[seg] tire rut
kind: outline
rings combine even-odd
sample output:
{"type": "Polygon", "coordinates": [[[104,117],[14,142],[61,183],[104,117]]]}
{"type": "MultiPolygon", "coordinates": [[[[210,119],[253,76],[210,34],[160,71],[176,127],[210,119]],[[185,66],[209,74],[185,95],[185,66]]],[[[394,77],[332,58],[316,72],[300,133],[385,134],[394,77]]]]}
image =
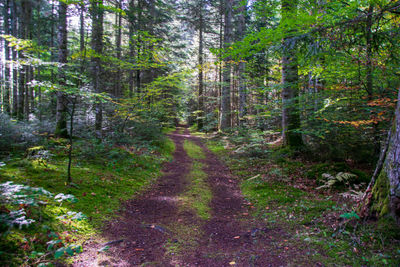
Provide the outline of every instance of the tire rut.
{"type": "Polygon", "coordinates": [[[268,228],[263,220],[248,216],[249,208],[241,193],[237,180],[233,179],[228,167],[213,154],[204,144],[201,139],[190,135],[187,127],[181,135],[178,130],[171,134],[170,138],[174,141],[176,148],[173,161],[165,164],[162,170],[164,174],[149,190],[125,204],[125,211],[118,218],[109,223],[104,231],[103,236],[109,240],[119,240],[105,253],[96,253],[102,245],[94,242],[85,246],[85,252],[73,266],[216,266],[285,266],[292,255],[277,244],[288,234],[279,228],[268,228]],[[184,140],[189,140],[201,147],[206,156],[205,159],[199,160],[203,165],[203,171],[208,175],[207,182],[212,193],[211,208],[211,218],[207,220],[200,219],[193,210],[182,209],[180,197],[187,190],[190,183],[187,178],[194,161],[188,156],[183,147],[184,140]]]}

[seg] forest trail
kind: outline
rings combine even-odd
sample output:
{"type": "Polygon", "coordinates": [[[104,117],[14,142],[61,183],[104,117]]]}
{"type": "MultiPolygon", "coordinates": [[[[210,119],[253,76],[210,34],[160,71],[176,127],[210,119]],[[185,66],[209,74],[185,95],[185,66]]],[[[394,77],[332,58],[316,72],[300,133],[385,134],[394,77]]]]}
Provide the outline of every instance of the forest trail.
{"type": "Polygon", "coordinates": [[[287,266],[293,257],[300,256],[305,248],[284,246],[289,234],[277,226],[273,228],[267,227],[265,222],[250,215],[251,203],[247,203],[241,193],[238,183],[231,175],[229,170],[203,143],[200,137],[191,136],[187,128],[179,128],[169,136],[174,142],[176,147],[173,161],[164,165],[163,171],[164,175],[148,190],[126,204],[124,212],[107,226],[103,234],[107,240],[111,240],[104,252],[98,252],[107,244],[94,242],[84,245],[84,251],[73,266],[287,266]],[[190,156],[185,149],[185,142],[189,142],[194,146],[201,149],[202,157],[190,156]],[[199,176],[204,176],[203,180],[196,180],[199,176]],[[209,194],[209,201],[204,203],[209,194]]]}

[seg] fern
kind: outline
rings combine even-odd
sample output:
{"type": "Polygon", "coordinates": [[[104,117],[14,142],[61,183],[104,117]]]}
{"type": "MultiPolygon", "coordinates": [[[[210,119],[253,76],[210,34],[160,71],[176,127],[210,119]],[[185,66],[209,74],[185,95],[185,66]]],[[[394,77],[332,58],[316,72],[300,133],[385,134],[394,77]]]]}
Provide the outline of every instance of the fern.
{"type": "Polygon", "coordinates": [[[324,173],[323,172],[322,177],[325,181],[325,183],[323,185],[316,188],[317,190],[322,189],[327,189],[331,188],[335,185],[338,184],[342,184],[349,185],[349,181],[354,178],[358,176],[356,175],[351,173],[343,172],[339,172],[334,176],[328,173],[324,173]]]}

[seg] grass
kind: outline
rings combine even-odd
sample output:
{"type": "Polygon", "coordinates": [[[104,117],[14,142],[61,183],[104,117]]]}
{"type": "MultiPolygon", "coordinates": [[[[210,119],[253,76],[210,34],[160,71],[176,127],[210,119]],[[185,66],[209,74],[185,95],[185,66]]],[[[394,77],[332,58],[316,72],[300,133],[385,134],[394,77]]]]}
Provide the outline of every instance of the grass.
{"type": "MultiPolygon", "coordinates": [[[[194,161],[190,172],[187,178],[190,182],[189,189],[181,196],[182,204],[183,209],[193,209],[198,217],[205,220],[209,219],[211,215],[210,213],[211,209],[209,205],[211,201],[212,195],[211,190],[206,182],[207,174],[202,170],[204,166],[200,161],[194,161]]],[[[184,148],[189,157],[195,160],[205,159],[205,155],[201,147],[189,140],[184,140],[184,148]]]]}
{"type": "MultiPolygon", "coordinates": [[[[203,225],[204,221],[210,219],[211,215],[211,209],[210,205],[212,194],[210,189],[206,181],[208,175],[202,170],[204,166],[201,162],[194,161],[191,171],[186,178],[187,178],[190,183],[187,190],[179,196],[179,208],[180,212],[191,210],[200,219],[195,222],[188,223],[182,222],[178,222],[168,226],[168,229],[173,233],[174,239],[170,239],[166,244],[167,255],[174,257],[184,254],[186,252],[193,252],[198,245],[198,243],[202,236],[201,226],[203,225]]],[[[184,148],[188,155],[193,159],[204,159],[205,157],[201,147],[200,147],[191,141],[185,140],[184,144],[184,148]]]]}
{"type": "Polygon", "coordinates": [[[181,222],[177,222],[179,223],[172,224],[168,226],[169,231],[173,232],[174,239],[169,239],[165,245],[166,251],[167,251],[166,255],[177,256],[181,255],[187,251],[193,251],[198,245],[198,243],[202,236],[201,226],[201,222],[197,222],[196,224],[189,224],[181,222]]]}
{"type": "Polygon", "coordinates": [[[205,155],[202,149],[197,145],[193,142],[188,140],[185,140],[184,143],[184,148],[190,158],[195,159],[205,159],[205,155]]]}
{"type": "Polygon", "coordinates": [[[181,197],[183,208],[187,208],[195,210],[197,216],[202,219],[206,220],[210,219],[211,215],[211,209],[209,205],[212,198],[212,194],[210,189],[207,183],[206,184],[207,175],[202,169],[204,165],[198,162],[194,162],[193,167],[188,177],[190,184],[189,188],[181,197]]]}
{"type": "Polygon", "coordinates": [[[317,262],[327,266],[397,266],[400,262],[400,232],[398,227],[390,218],[384,218],[376,222],[363,222],[356,219],[342,219],[340,215],[351,212],[355,207],[352,202],[337,202],[332,199],[338,199],[333,192],[329,194],[316,193],[314,188],[301,187],[302,189],[297,188],[301,181],[319,166],[307,168],[302,162],[291,160],[289,156],[284,158],[277,156],[278,152],[273,151],[269,157],[250,157],[238,154],[231,154],[225,149],[220,139],[207,140],[207,145],[211,151],[218,155],[227,162],[231,170],[240,181],[242,191],[247,200],[253,207],[252,215],[264,220],[271,228],[275,227],[282,228],[292,235],[287,240],[287,246],[304,248],[308,248],[306,254],[291,259],[291,264],[300,266],[307,265],[310,261],[317,262]]]}
{"type": "Polygon", "coordinates": [[[40,217],[34,218],[41,223],[36,223],[27,229],[13,229],[8,234],[2,233],[0,244],[0,262],[12,266],[36,265],[41,262],[46,263],[54,262],[54,256],[47,248],[47,242],[51,240],[63,240],[59,243],[67,246],[71,244],[81,244],[90,237],[98,233],[105,221],[112,219],[120,209],[121,202],[132,198],[134,194],[148,186],[155,178],[159,176],[162,163],[170,159],[171,155],[175,148],[174,144],[170,139],[165,139],[158,149],[135,150],[128,147],[114,147],[104,150],[95,147],[88,158],[82,157],[83,152],[88,153],[87,149],[94,145],[83,142],[76,142],[72,167],[72,176],[73,184],[70,186],[66,184],[66,170],[67,164],[66,153],[67,149],[63,140],[55,140],[45,146],[53,155],[50,159],[38,161],[24,158],[22,153],[13,155],[0,170],[0,184],[9,181],[34,187],[41,187],[49,191],[54,195],[61,193],[74,195],[79,201],[75,203],[65,203],[61,206],[51,203],[39,209],[41,213],[40,217]],[[73,220],[65,215],[69,212],[81,212],[87,216],[87,220],[73,220]]]}

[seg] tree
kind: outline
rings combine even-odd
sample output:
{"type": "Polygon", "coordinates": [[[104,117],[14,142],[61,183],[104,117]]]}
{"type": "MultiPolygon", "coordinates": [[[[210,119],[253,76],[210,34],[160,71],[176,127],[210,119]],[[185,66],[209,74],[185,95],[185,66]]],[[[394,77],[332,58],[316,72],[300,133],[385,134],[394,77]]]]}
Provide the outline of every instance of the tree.
{"type": "MultiPolygon", "coordinates": [[[[120,12],[117,12],[115,16],[115,23],[117,28],[116,33],[115,43],[116,49],[116,57],[119,61],[121,58],[122,50],[121,46],[122,40],[122,16],[120,12]]],[[[114,95],[119,98],[122,94],[121,93],[121,70],[119,66],[116,66],[117,69],[114,81],[114,95]]],[[[116,2],[116,6],[115,8],[119,11],[122,9],[121,2],[122,1],[118,0],[116,2]]]]}
{"type": "Polygon", "coordinates": [[[203,36],[204,30],[203,6],[204,4],[202,0],[200,0],[199,3],[199,10],[198,8],[199,16],[199,23],[198,27],[199,35],[198,59],[199,68],[198,77],[198,93],[199,97],[198,102],[198,111],[199,109],[198,119],[197,124],[198,122],[198,129],[202,129],[204,125],[204,91],[203,70],[203,63],[204,65],[203,59],[204,55],[203,50],[203,44],[204,40],[203,36]]]}
{"type": "MultiPolygon", "coordinates": [[[[95,93],[102,93],[102,64],[101,57],[103,50],[103,18],[104,10],[102,6],[103,4],[103,0],[91,0],[91,5],[92,29],[92,36],[91,45],[93,52],[91,59],[91,77],[93,89],[95,93]]],[[[97,137],[100,138],[102,135],[103,110],[101,101],[99,98],[94,105],[95,113],[95,129],[97,137]]]]}
{"type": "MultiPolygon", "coordinates": [[[[231,128],[231,89],[230,91],[231,83],[231,58],[232,57],[228,56],[224,58],[223,83],[221,95],[221,109],[220,130],[225,131],[231,128]]],[[[233,40],[232,35],[232,18],[233,0],[225,0],[224,13],[225,22],[224,27],[224,48],[226,52],[228,50],[233,40]]]]}
{"type": "MultiPolygon", "coordinates": [[[[6,61],[4,71],[4,82],[5,80],[3,95],[3,99],[4,111],[9,114],[10,114],[11,109],[10,104],[10,95],[11,85],[10,76],[11,78],[9,64],[10,66],[10,50],[8,46],[8,42],[6,40],[4,44],[5,54],[5,59],[6,61]]],[[[11,31],[10,28],[10,1],[6,0],[5,3],[3,16],[4,20],[4,34],[9,35],[11,31]]]]}
{"type": "Polygon", "coordinates": [[[67,111],[67,101],[65,92],[64,92],[66,84],[66,73],[65,75],[68,54],[67,39],[68,32],[67,29],[67,9],[68,7],[66,3],[60,1],[59,10],[59,18],[58,41],[59,48],[58,51],[58,58],[59,66],[58,70],[59,74],[59,83],[60,87],[56,94],[57,96],[56,121],[55,135],[59,137],[68,137],[67,124],[67,117],[66,119],[67,111]]]}
{"type": "Polygon", "coordinates": [[[387,142],[382,152],[373,177],[364,195],[364,200],[362,210],[363,215],[371,215],[381,217],[387,214],[392,215],[400,226],[400,90],[399,88],[397,106],[394,119],[388,134],[387,142]]]}
{"type": "Polygon", "coordinates": [[[297,1],[282,0],[282,21],[288,28],[288,34],[284,37],[283,42],[282,71],[282,131],[283,143],[288,146],[294,147],[298,147],[303,144],[301,134],[297,131],[300,127],[300,117],[298,105],[298,84],[299,80],[298,73],[298,66],[296,52],[296,41],[292,38],[294,29],[292,24],[293,19],[296,15],[297,9],[297,1]]]}
{"type": "MultiPolygon", "coordinates": [[[[12,77],[13,75],[12,86],[12,116],[16,118],[18,115],[18,72],[13,63],[12,77]]],[[[17,4],[15,1],[11,1],[11,6],[10,10],[11,16],[10,15],[11,23],[11,35],[15,36],[19,36],[17,34],[17,4]]],[[[16,49],[12,49],[12,59],[15,63],[18,59],[18,55],[16,49]]]]}
{"type": "MultiPolygon", "coordinates": [[[[247,112],[247,94],[245,76],[245,63],[243,59],[239,61],[238,69],[239,81],[239,122],[238,120],[239,126],[243,126],[245,121],[245,117],[247,112]]],[[[240,41],[242,39],[245,33],[246,29],[246,20],[245,18],[246,14],[247,0],[239,2],[238,10],[237,35],[240,41]]]]}

